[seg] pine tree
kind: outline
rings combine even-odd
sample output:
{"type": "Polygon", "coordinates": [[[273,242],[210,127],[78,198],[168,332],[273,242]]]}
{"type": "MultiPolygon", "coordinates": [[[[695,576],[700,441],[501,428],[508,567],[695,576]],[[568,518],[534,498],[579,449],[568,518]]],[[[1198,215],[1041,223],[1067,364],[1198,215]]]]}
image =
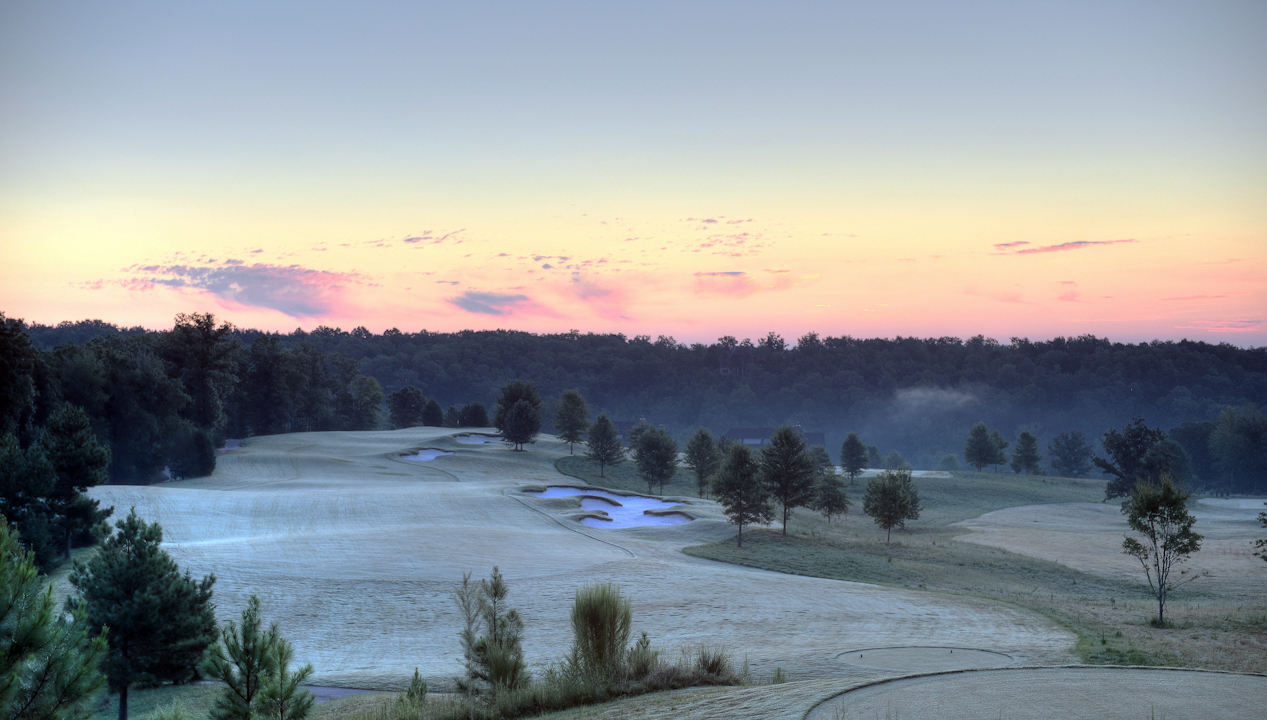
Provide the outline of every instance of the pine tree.
{"type": "Polygon", "coordinates": [[[970,430],[963,454],[966,463],[975,468],[979,473],[984,467],[992,464],[995,456],[995,446],[991,440],[988,428],[984,422],[978,422],[970,430]]]}
{"type": "Polygon", "coordinates": [[[1052,470],[1057,475],[1067,477],[1085,477],[1093,468],[1092,462],[1093,452],[1083,433],[1075,430],[1060,433],[1053,438],[1048,448],[1049,463],[1052,470]]]}
{"type": "Polygon", "coordinates": [[[259,696],[260,715],[271,720],[304,720],[308,715],[315,701],[313,694],[302,687],[315,670],[310,663],[292,672],[289,667],[294,655],[292,646],[285,638],[279,637],[270,649],[268,663],[272,671],[267,675],[259,696]]]}
{"type": "Polygon", "coordinates": [[[65,549],[64,558],[69,560],[72,538],[76,534],[86,535],[88,530],[109,516],[110,510],[100,511],[98,501],[84,495],[87,489],[107,482],[110,459],[109,448],[101,444],[93,432],[87,414],[77,406],[63,405],[50,418],[40,435],[39,444],[52,465],[56,476],[56,482],[48,499],[50,509],[54,515],[59,516],[65,549]]]}
{"type": "Polygon", "coordinates": [[[7,521],[14,524],[24,546],[33,552],[36,565],[43,572],[52,571],[62,554],[62,546],[54,512],[48,498],[53,494],[57,478],[55,470],[38,442],[23,452],[15,435],[10,433],[0,437],[0,510],[7,521]]]}
{"type": "Polygon", "coordinates": [[[1043,474],[1041,466],[1042,455],[1038,451],[1038,438],[1028,431],[1022,431],[1018,437],[1010,465],[1014,472],[1018,474],[1037,475],[1043,474]]]}
{"type": "Polygon", "coordinates": [[[589,418],[589,412],[585,399],[577,389],[563,391],[554,418],[555,435],[561,440],[569,443],[569,454],[573,453],[575,443],[583,440],[590,425],[589,418]]]}
{"type": "Polygon", "coordinates": [[[842,472],[849,477],[852,485],[853,481],[867,466],[868,460],[866,447],[861,441],[856,432],[850,432],[842,443],[840,454],[840,461],[842,472]]]}
{"type": "Polygon", "coordinates": [[[217,638],[212,597],[213,574],[196,583],[188,571],[181,575],[176,563],[161,547],[162,527],[142,521],[134,510],[116,524],[117,531],[104,541],[96,554],[87,563],[77,562],[69,580],[86,603],[89,626],[109,628],[108,654],[102,665],[113,691],[119,692],[119,720],[127,720],[128,688],[135,683],[164,681],[185,682],[193,677],[205,649],[217,638]]]}
{"type": "Polygon", "coordinates": [[[605,467],[619,464],[625,460],[625,450],[620,441],[613,423],[606,414],[601,414],[589,430],[586,456],[600,465],[600,477],[605,477],[605,467]]]}
{"type": "Polygon", "coordinates": [[[444,412],[436,399],[429,399],[422,412],[422,425],[429,427],[444,427],[444,412]]]}
{"type": "Polygon", "coordinates": [[[678,443],[662,428],[650,427],[639,434],[632,444],[632,454],[640,475],[648,485],[648,493],[653,492],[654,485],[658,484],[662,495],[664,490],[664,485],[674,477],[677,467],[678,443]]]}
{"type": "Polygon", "coordinates": [[[772,499],[769,486],[762,477],[757,457],[748,446],[742,443],[732,443],[715,476],[713,487],[713,494],[721,505],[731,524],[738,525],[737,547],[742,547],[742,529],[745,524],[768,523],[773,519],[772,499]]]}
{"type": "Polygon", "coordinates": [[[699,497],[703,498],[708,488],[711,476],[715,473],[721,462],[721,451],[715,438],[707,428],[699,428],[691,437],[686,445],[684,462],[687,466],[693,470],[696,475],[699,497]]]}
{"type": "Polygon", "coordinates": [[[459,692],[471,698],[486,693],[494,697],[501,692],[521,687],[529,682],[522,647],[523,622],[517,611],[506,607],[509,587],[496,565],[489,579],[480,581],[478,587],[470,582],[469,574],[464,575],[463,583],[454,593],[455,599],[467,619],[462,635],[467,677],[458,680],[459,692]]]}
{"type": "Polygon", "coordinates": [[[793,426],[783,425],[774,430],[768,444],[761,448],[760,463],[762,478],[769,484],[772,494],[782,508],[782,534],[786,536],[788,519],[793,508],[805,506],[815,498],[816,466],[801,435],[793,426]]]}
{"type": "Polygon", "coordinates": [[[32,553],[21,548],[16,537],[5,523],[0,522],[0,712],[5,720],[84,720],[92,715],[92,702],[107,681],[98,667],[107,650],[106,631],[101,629],[95,637],[90,632],[83,607],[76,605],[72,613],[57,613],[51,586],[43,586],[32,553]]]}
{"type": "Polygon", "coordinates": [[[220,641],[210,647],[201,667],[205,676],[225,683],[226,689],[217,699],[211,711],[212,720],[249,720],[259,712],[258,696],[269,674],[276,671],[269,665],[272,659],[271,652],[280,639],[280,631],[274,622],[266,631],[262,627],[259,597],[251,595],[247,607],[242,613],[240,625],[231,619],[220,631],[220,641]]]}

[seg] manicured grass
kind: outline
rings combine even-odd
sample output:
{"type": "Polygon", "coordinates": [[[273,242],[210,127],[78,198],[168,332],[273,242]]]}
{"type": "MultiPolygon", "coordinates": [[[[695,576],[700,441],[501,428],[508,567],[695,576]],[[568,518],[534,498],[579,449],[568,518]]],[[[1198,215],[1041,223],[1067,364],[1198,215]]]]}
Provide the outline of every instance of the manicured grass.
{"type": "Polygon", "coordinates": [[[1099,502],[1104,483],[1082,479],[1030,477],[987,473],[955,473],[953,478],[916,479],[924,510],[920,519],[893,533],[893,543],[885,545],[883,533],[859,509],[866,480],[859,478],[851,489],[852,513],[829,523],[814,511],[796,509],[786,537],[777,530],[745,529],[743,549],[730,540],[686,548],[682,551],[693,556],[786,573],[870,583],[984,598],[1041,613],[1078,634],[1075,650],[1084,662],[1095,664],[1168,665],[1257,672],[1267,671],[1267,660],[1262,651],[1267,642],[1267,620],[1262,608],[1246,608],[1243,597],[1223,597],[1195,585],[1172,593],[1169,606],[1178,626],[1159,630],[1148,625],[1157,605],[1142,575],[1134,582],[1083,572],[1070,567],[997,548],[954,540],[968,531],[951,523],[1008,507],[1068,502],[1099,502]]]}
{"type": "MultiPolygon", "coordinates": [[[[599,476],[599,465],[582,455],[567,455],[556,460],[555,467],[561,474],[576,478],[591,486],[644,494],[660,495],[658,484],[649,494],[647,484],[638,474],[636,465],[631,459],[615,466],[607,466],[604,471],[604,476],[599,476]]],[[[679,467],[671,483],[666,483],[663,494],[667,496],[690,497],[698,497],[698,490],[693,472],[689,468],[679,467]]]]}

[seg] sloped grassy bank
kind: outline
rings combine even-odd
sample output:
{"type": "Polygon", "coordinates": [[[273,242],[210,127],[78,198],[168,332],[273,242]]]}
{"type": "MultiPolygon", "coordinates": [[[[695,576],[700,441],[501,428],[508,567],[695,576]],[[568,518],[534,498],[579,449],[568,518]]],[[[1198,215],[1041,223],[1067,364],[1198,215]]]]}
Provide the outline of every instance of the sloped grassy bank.
{"type": "Polygon", "coordinates": [[[1096,502],[1102,498],[1102,483],[1078,479],[1029,477],[987,473],[957,473],[949,480],[928,479],[917,483],[926,510],[904,530],[895,532],[891,545],[859,509],[864,480],[859,480],[850,491],[856,505],[847,517],[829,523],[816,513],[798,509],[785,537],[775,530],[746,530],[743,549],[730,540],[685,548],[682,552],[696,557],[786,573],[977,597],[1040,613],[1078,635],[1075,653],[1089,664],[1157,665],[1267,673],[1267,605],[1246,606],[1242,598],[1226,596],[1196,584],[1173,593],[1167,606],[1175,620],[1173,627],[1155,628],[1148,622],[1157,608],[1142,575],[1135,581],[1100,576],[1002,549],[955,541],[968,531],[951,523],[1007,507],[1062,502],[1096,502]]]}

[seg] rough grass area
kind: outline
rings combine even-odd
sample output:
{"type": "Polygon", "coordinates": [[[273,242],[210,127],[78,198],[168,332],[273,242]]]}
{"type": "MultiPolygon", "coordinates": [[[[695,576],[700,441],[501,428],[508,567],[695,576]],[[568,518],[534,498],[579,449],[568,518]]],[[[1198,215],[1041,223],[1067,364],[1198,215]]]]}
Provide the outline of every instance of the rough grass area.
{"type": "Polygon", "coordinates": [[[917,483],[925,511],[904,530],[895,531],[891,545],[884,544],[884,535],[858,507],[865,481],[859,480],[850,490],[855,506],[847,517],[829,523],[816,513],[796,509],[786,538],[776,530],[746,529],[743,549],[730,540],[683,549],[686,555],[788,573],[980,597],[1039,612],[1078,634],[1076,651],[1087,664],[1163,665],[1267,673],[1267,603],[1247,607],[1243,596],[1225,595],[1198,584],[1173,592],[1166,608],[1172,625],[1159,629],[1150,625],[1157,606],[1141,573],[1137,581],[1098,575],[997,548],[955,541],[967,531],[951,523],[1007,507],[1050,503],[1099,501],[1103,483],[1077,479],[1029,477],[987,473],[955,473],[952,479],[926,479],[917,483]]]}
{"type": "MultiPolygon", "coordinates": [[[[145,689],[132,688],[128,694],[128,709],[130,718],[141,718],[152,714],[156,711],[175,705],[182,707],[190,718],[206,718],[215,700],[225,686],[219,683],[194,683],[184,685],[168,685],[145,689]]],[[[116,720],[118,716],[118,694],[103,693],[92,710],[91,720],[116,720]]]]}
{"type": "MultiPolygon", "coordinates": [[[[561,474],[575,478],[591,486],[644,494],[660,495],[658,484],[650,493],[647,484],[638,474],[636,466],[630,459],[616,466],[606,466],[605,477],[599,475],[599,465],[582,455],[566,455],[555,460],[555,467],[561,474]]],[[[679,467],[671,482],[665,484],[663,496],[698,498],[698,490],[693,473],[689,468],[679,467]]]]}

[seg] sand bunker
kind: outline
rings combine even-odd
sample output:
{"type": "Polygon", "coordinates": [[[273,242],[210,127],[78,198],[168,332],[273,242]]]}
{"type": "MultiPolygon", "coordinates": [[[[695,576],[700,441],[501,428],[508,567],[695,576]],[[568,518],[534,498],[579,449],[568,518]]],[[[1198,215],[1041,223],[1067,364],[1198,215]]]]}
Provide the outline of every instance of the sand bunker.
{"type": "Polygon", "coordinates": [[[468,434],[464,435],[458,435],[453,438],[458,444],[478,445],[501,442],[503,438],[496,436],[481,434],[468,434]]]}
{"type": "Polygon", "coordinates": [[[431,461],[440,456],[453,455],[454,453],[450,451],[445,451],[434,449],[424,449],[415,454],[409,455],[401,455],[400,457],[405,460],[416,461],[431,461]]]}
{"type": "Polygon", "coordinates": [[[807,717],[811,720],[831,720],[835,718],[887,718],[948,720],[1003,717],[1012,720],[1046,720],[1050,717],[1137,720],[1141,718],[1260,718],[1267,693],[1267,677],[1191,671],[1107,668],[1041,668],[988,670],[909,678],[876,684],[845,693],[816,707],[807,717]]]}
{"type": "Polygon", "coordinates": [[[1013,660],[1010,656],[1000,653],[967,648],[930,647],[866,648],[847,652],[837,656],[841,661],[856,667],[907,673],[912,672],[929,672],[997,667],[1011,664],[1013,660]]]}
{"type": "Polygon", "coordinates": [[[581,518],[580,523],[590,527],[611,529],[635,527],[677,525],[689,522],[694,518],[679,512],[669,513],[655,512],[682,505],[680,503],[633,495],[618,495],[600,490],[569,487],[550,487],[545,492],[527,494],[545,498],[582,496],[581,509],[603,516],[581,518]]]}

